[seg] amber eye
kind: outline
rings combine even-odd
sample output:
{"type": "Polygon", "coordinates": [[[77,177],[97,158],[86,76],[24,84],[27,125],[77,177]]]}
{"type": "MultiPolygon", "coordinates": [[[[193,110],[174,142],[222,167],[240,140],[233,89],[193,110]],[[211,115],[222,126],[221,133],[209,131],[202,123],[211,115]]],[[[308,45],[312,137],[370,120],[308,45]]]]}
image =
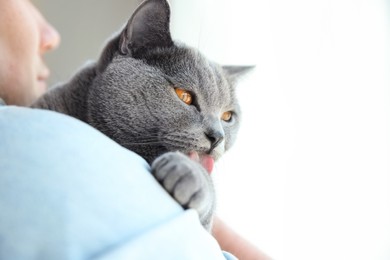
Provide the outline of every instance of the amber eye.
{"type": "Polygon", "coordinates": [[[232,112],[228,111],[226,112],[224,112],[221,117],[221,119],[227,122],[231,121],[232,117],[232,112]]]}
{"type": "Polygon", "coordinates": [[[188,105],[191,105],[192,103],[192,95],[187,91],[183,89],[179,88],[175,88],[175,91],[177,95],[182,101],[188,105]]]}

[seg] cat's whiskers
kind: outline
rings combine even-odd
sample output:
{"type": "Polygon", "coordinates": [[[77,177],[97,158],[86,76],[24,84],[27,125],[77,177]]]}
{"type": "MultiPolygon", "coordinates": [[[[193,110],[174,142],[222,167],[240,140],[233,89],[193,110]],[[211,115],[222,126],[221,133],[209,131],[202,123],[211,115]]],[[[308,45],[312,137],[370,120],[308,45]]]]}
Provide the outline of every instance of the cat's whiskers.
{"type": "Polygon", "coordinates": [[[126,146],[132,145],[130,146],[141,145],[161,145],[161,142],[127,142],[129,143],[124,143],[121,145],[126,146]]]}
{"type": "Polygon", "coordinates": [[[175,141],[180,141],[189,142],[187,141],[195,142],[199,140],[199,138],[189,136],[191,135],[189,134],[173,134],[175,133],[168,135],[163,136],[165,137],[163,138],[168,140],[175,141]]]}
{"type": "Polygon", "coordinates": [[[126,142],[121,142],[121,145],[125,146],[138,145],[161,145],[160,134],[156,132],[157,133],[150,133],[146,135],[145,134],[141,136],[132,138],[132,141],[126,142]]]}
{"type": "Polygon", "coordinates": [[[184,140],[183,137],[183,133],[170,132],[172,133],[168,133],[161,135],[148,135],[141,138],[136,138],[132,140],[134,141],[128,142],[122,142],[121,144],[124,146],[139,146],[143,145],[158,146],[175,147],[171,150],[181,150],[186,151],[190,147],[195,150],[198,146],[193,144],[199,139],[195,138],[188,138],[188,134],[184,140]]]}
{"type": "Polygon", "coordinates": [[[175,141],[166,140],[164,143],[169,146],[176,148],[172,150],[178,150],[182,149],[183,150],[187,150],[189,146],[188,143],[175,141]]]}

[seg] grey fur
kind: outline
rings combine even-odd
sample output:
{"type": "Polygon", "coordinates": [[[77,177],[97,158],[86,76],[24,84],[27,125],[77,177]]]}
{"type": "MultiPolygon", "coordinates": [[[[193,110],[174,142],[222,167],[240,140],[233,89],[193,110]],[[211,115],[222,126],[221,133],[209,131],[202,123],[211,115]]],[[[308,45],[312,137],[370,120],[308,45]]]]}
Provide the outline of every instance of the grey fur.
{"type": "Polygon", "coordinates": [[[240,110],[236,98],[233,83],[239,69],[227,69],[207,60],[196,50],[172,41],[169,29],[170,12],[168,3],[164,0],[146,0],[135,12],[121,33],[108,42],[97,62],[90,64],[77,73],[69,82],[51,90],[36,102],[33,107],[53,110],[73,116],[93,126],[123,146],[137,153],[152,164],[152,172],[165,188],[183,207],[196,209],[204,226],[209,229],[211,225],[213,212],[215,207],[215,194],[210,176],[202,166],[183,155],[193,151],[203,154],[210,154],[217,160],[234,142],[240,122],[240,110]],[[181,101],[176,94],[174,88],[184,88],[194,95],[193,105],[188,105],[181,101]],[[233,111],[232,121],[227,122],[221,120],[222,112],[233,111]],[[220,141],[216,147],[211,144],[220,141]]]}
{"type": "Polygon", "coordinates": [[[152,172],[155,177],[172,196],[185,208],[192,208],[198,211],[200,220],[202,224],[207,230],[211,230],[212,222],[212,218],[215,208],[215,194],[213,185],[210,177],[205,169],[198,163],[191,160],[186,156],[179,152],[170,152],[162,155],[155,160],[152,165],[152,172]]]}

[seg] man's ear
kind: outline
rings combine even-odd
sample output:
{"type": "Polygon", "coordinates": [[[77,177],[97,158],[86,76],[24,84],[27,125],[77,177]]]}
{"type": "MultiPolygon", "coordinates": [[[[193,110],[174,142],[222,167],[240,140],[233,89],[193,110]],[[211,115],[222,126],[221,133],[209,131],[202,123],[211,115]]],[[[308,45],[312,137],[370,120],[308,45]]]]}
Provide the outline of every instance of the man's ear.
{"type": "Polygon", "coordinates": [[[133,55],[151,48],[162,47],[169,47],[173,45],[173,42],[171,37],[169,25],[170,21],[170,10],[169,3],[165,0],[146,0],[137,8],[125,27],[120,36],[119,46],[119,52],[123,55],[133,55]]]}
{"type": "Polygon", "coordinates": [[[229,66],[222,66],[222,68],[225,73],[228,77],[228,78],[234,82],[235,82],[240,78],[249,72],[254,69],[255,65],[245,66],[227,65],[229,66]]]}

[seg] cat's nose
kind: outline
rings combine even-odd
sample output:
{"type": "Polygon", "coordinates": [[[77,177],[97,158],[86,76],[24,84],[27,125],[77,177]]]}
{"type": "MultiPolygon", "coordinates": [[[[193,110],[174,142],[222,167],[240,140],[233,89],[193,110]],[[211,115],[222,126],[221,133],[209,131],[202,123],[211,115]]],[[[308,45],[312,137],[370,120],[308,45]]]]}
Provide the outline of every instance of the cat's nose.
{"type": "Polygon", "coordinates": [[[208,140],[210,141],[211,145],[209,152],[210,153],[222,142],[224,138],[224,134],[223,132],[214,130],[215,131],[210,131],[206,133],[205,134],[208,140]]]}

